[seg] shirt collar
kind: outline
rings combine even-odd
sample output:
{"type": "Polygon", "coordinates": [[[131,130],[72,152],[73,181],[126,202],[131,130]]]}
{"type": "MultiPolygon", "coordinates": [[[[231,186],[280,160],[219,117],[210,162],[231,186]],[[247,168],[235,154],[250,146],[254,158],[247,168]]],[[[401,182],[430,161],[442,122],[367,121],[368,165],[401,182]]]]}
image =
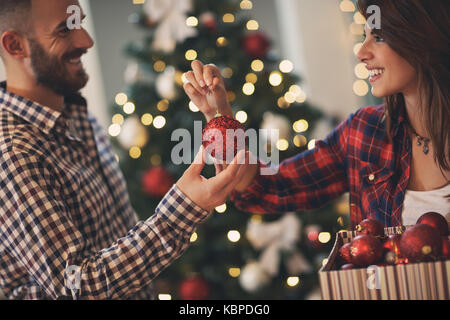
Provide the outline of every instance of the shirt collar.
{"type": "Polygon", "coordinates": [[[65,97],[65,109],[61,112],[55,110],[23,97],[15,94],[6,90],[6,81],[0,83],[0,106],[2,107],[35,126],[47,134],[54,128],[59,118],[63,117],[68,110],[67,105],[76,104],[86,106],[86,101],[78,94],[73,94],[75,95],[65,97]]]}
{"type": "Polygon", "coordinates": [[[404,105],[400,105],[395,110],[395,111],[391,117],[392,127],[392,135],[394,138],[397,134],[400,127],[401,128],[407,121],[406,109],[404,105]]]}

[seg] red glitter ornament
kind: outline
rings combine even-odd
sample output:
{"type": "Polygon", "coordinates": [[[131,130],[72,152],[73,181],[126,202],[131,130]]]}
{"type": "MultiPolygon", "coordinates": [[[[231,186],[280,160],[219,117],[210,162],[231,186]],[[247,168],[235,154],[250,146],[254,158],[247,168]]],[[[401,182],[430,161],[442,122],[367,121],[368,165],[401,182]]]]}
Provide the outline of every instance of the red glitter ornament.
{"type": "Polygon", "coordinates": [[[360,224],[356,227],[356,231],[362,234],[371,235],[377,237],[383,237],[384,235],[384,225],[380,222],[378,220],[372,219],[365,219],[360,222],[360,224]]]}
{"type": "Polygon", "coordinates": [[[257,33],[252,33],[245,36],[242,41],[242,47],[249,57],[254,58],[258,58],[262,59],[266,58],[268,52],[270,47],[270,42],[265,34],[260,32],[255,32],[257,33]]]}
{"type": "Polygon", "coordinates": [[[426,224],[431,226],[437,229],[439,232],[441,236],[447,236],[448,234],[448,223],[444,216],[438,213],[434,212],[428,212],[424,214],[417,220],[416,224],[426,224]]]}
{"type": "Polygon", "coordinates": [[[375,237],[371,235],[359,235],[353,239],[350,246],[350,250],[351,260],[354,265],[361,266],[368,266],[373,264],[379,261],[382,256],[383,248],[381,242],[375,237]]]}
{"type": "Polygon", "coordinates": [[[442,252],[442,239],[436,229],[426,224],[417,224],[407,229],[402,236],[400,242],[400,251],[401,255],[407,258],[410,263],[426,261],[433,261],[439,258],[442,252]]]}
{"type": "Polygon", "coordinates": [[[229,116],[218,116],[210,121],[203,130],[202,137],[202,142],[203,146],[207,152],[210,152],[211,156],[219,160],[232,160],[240,150],[245,148],[245,130],[240,122],[229,116]],[[240,139],[243,143],[239,143],[240,139]]]}
{"type": "Polygon", "coordinates": [[[193,276],[186,279],[180,284],[179,291],[179,295],[182,300],[205,300],[209,298],[210,288],[208,283],[202,277],[198,276],[193,276]]]}

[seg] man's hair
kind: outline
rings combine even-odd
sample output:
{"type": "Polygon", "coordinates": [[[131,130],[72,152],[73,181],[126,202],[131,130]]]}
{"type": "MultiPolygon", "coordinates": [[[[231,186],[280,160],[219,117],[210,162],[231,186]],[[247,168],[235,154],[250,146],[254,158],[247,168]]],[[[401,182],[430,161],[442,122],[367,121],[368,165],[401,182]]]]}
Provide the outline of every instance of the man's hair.
{"type": "MultiPolygon", "coordinates": [[[[12,30],[18,32],[26,32],[30,30],[28,30],[30,19],[29,15],[31,7],[31,0],[0,0],[0,37],[5,31],[12,30]]],[[[0,57],[3,52],[0,45],[0,57]]]]}

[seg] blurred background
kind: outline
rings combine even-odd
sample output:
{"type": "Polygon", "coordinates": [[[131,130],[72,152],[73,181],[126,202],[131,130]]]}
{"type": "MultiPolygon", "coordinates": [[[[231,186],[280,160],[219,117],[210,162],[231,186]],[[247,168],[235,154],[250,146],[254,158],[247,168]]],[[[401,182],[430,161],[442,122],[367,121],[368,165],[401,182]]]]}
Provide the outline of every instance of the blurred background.
{"type": "MultiPolygon", "coordinates": [[[[270,136],[263,137],[267,151],[278,148],[282,160],[313,147],[316,140],[325,138],[338,123],[363,106],[382,103],[370,94],[367,69],[354,57],[362,41],[364,19],[356,10],[353,0],[80,0],[87,17],[84,26],[97,43],[84,58],[84,65],[91,79],[83,91],[90,111],[95,114],[111,138],[117,159],[126,178],[133,206],[142,220],[148,218],[164,194],[188,166],[173,164],[171,160],[171,133],[178,128],[185,128],[193,132],[193,121],[203,119],[196,106],[187,99],[182,90],[184,75],[192,60],[199,59],[206,63],[214,63],[219,67],[227,85],[228,95],[236,117],[246,128],[279,129],[280,137],[275,142],[270,136]]],[[[158,299],[320,299],[317,272],[330,253],[337,231],[348,228],[348,201],[345,195],[319,209],[307,212],[262,215],[240,212],[230,202],[218,207],[211,218],[192,235],[190,247],[181,258],[160,274],[155,283],[158,299]]],[[[205,177],[214,174],[212,168],[206,168],[205,177]]],[[[0,64],[0,81],[6,77],[0,64]]],[[[192,145],[192,155],[198,150],[198,145],[192,145]]]]}

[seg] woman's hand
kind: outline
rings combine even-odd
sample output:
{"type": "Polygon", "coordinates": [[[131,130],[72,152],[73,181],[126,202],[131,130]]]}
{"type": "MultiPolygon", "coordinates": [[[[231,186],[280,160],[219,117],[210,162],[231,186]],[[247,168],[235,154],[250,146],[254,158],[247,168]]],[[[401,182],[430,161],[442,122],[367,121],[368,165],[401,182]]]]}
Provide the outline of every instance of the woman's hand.
{"type": "Polygon", "coordinates": [[[223,79],[218,68],[212,64],[205,65],[197,60],[191,63],[192,71],[187,72],[186,77],[189,82],[184,84],[183,88],[191,100],[199,109],[203,114],[208,122],[215,117],[218,112],[224,115],[233,116],[230,105],[227,98],[227,93],[223,79]]]}

